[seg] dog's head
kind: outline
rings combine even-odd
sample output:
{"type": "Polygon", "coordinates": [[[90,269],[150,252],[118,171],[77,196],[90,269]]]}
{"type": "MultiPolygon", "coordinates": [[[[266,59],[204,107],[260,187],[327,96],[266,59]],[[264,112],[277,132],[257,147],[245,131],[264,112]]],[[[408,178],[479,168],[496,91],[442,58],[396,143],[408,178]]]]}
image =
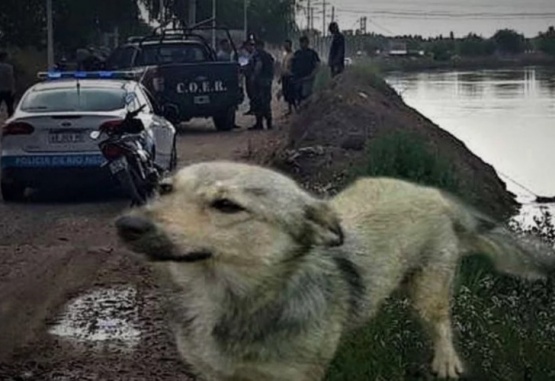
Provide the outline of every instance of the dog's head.
{"type": "Polygon", "coordinates": [[[179,262],[189,265],[193,262],[197,263],[214,264],[222,263],[256,270],[264,266],[271,266],[303,254],[315,246],[340,246],[343,242],[343,233],[336,213],[325,201],[317,199],[305,192],[291,179],[268,169],[244,164],[227,162],[209,162],[192,165],[183,169],[172,178],[167,179],[161,184],[159,197],[144,207],[133,211],[117,220],[116,224],[119,235],[126,245],[134,251],[145,255],[149,260],[179,262]]]}

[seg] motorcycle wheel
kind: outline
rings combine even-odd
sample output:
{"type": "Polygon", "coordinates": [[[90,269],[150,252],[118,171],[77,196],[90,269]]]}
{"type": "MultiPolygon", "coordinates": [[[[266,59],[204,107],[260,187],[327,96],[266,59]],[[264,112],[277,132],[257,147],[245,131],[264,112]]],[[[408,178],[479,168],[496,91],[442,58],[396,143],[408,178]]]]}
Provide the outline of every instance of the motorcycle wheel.
{"type": "Polygon", "coordinates": [[[122,188],[127,194],[131,200],[132,206],[138,206],[146,204],[146,196],[139,190],[140,188],[136,182],[139,177],[134,168],[130,167],[128,170],[122,171],[117,174],[117,178],[122,188]]]}

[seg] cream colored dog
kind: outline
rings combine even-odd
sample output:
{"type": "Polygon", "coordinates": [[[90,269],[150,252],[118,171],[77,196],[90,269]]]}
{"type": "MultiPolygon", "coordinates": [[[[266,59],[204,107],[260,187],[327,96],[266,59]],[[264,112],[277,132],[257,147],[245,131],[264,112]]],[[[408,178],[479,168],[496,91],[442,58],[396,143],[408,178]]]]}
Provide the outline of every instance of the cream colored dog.
{"type": "Polygon", "coordinates": [[[135,210],[117,220],[118,233],[131,249],[144,255],[158,271],[178,348],[183,357],[204,380],[247,381],[305,381],[322,379],[344,333],[369,322],[384,299],[402,284],[407,287],[419,316],[431,334],[435,349],[432,370],[441,377],[458,377],[464,369],[454,347],[450,311],[453,279],[461,256],[478,251],[487,252],[500,270],[534,279],[544,276],[555,265],[548,246],[536,242],[515,240],[508,231],[438,190],[392,179],[378,178],[361,179],[330,201],[318,199],[305,192],[290,178],[264,168],[231,162],[212,162],[187,166],[161,187],[161,196],[142,209],[135,210]]]}

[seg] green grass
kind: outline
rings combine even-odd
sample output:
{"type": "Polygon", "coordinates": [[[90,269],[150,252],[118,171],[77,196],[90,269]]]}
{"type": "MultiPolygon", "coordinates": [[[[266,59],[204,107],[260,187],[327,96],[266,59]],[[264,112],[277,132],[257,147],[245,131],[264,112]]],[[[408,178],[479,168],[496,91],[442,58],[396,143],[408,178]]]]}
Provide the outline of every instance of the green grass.
{"type": "Polygon", "coordinates": [[[323,66],[321,66],[316,75],[314,83],[314,87],[313,89],[314,93],[317,93],[329,88],[332,79],[331,74],[328,68],[323,66]]]}
{"type": "MultiPolygon", "coordinates": [[[[535,380],[555,380],[555,319],[555,299],[552,286],[541,282],[531,283],[495,274],[488,260],[478,257],[464,259],[459,271],[453,308],[453,318],[459,352],[471,372],[470,380],[535,380]]],[[[354,332],[344,340],[328,372],[327,381],[410,380],[431,380],[429,370],[432,354],[432,346],[414,317],[410,305],[404,295],[398,293],[385,303],[378,315],[364,328],[354,332]]],[[[440,156],[430,148],[422,138],[406,132],[397,132],[378,137],[369,146],[367,164],[355,171],[352,175],[391,176],[438,187],[464,197],[464,186],[457,176],[454,167],[447,158],[440,156]]],[[[546,211],[532,230],[548,239],[553,239],[555,230],[551,222],[551,215],[546,211]]]]}
{"type": "Polygon", "coordinates": [[[367,149],[368,160],[366,165],[357,169],[352,175],[357,176],[363,175],[377,177],[381,176],[405,179],[416,183],[438,187],[457,195],[465,196],[454,166],[449,158],[441,157],[438,153],[431,150],[424,138],[415,133],[404,131],[396,131],[379,136],[370,143],[367,149]]]}

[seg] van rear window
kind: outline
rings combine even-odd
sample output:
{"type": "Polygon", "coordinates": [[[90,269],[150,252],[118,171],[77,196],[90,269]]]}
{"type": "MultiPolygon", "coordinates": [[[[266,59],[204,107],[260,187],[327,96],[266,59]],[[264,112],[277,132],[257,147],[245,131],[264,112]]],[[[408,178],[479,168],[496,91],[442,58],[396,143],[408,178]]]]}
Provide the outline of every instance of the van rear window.
{"type": "Polygon", "coordinates": [[[141,66],[177,63],[195,63],[208,61],[209,59],[207,52],[202,46],[191,44],[179,44],[171,45],[162,45],[144,46],[138,55],[135,64],[137,66],[141,66]]]}
{"type": "Polygon", "coordinates": [[[77,88],[59,88],[55,89],[46,89],[29,93],[22,101],[21,110],[25,112],[64,112],[79,111],[92,112],[113,111],[125,108],[126,102],[126,91],[123,89],[102,89],[88,88],[77,90],[77,88]]]}

